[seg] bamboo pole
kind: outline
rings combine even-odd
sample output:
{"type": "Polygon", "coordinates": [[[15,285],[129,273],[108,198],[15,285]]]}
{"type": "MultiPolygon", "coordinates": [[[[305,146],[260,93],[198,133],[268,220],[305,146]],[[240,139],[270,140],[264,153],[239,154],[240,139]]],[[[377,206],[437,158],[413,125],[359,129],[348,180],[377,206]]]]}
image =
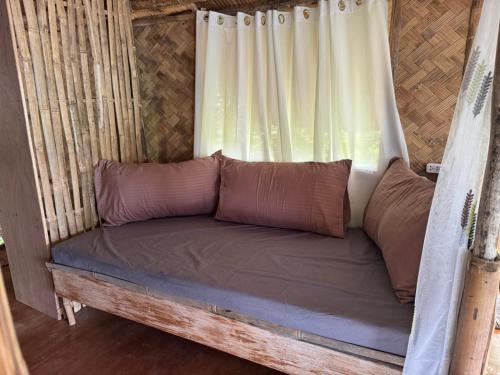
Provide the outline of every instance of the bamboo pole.
{"type": "Polygon", "coordinates": [[[20,53],[20,60],[23,71],[18,73],[23,77],[26,88],[25,92],[27,97],[28,107],[31,123],[31,130],[40,179],[45,212],[48,224],[50,238],[51,242],[56,242],[59,238],[59,233],[51,188],[47,163],[47,154],[43,138],[43,133],[40,118],[40,113],[35,81],[32,65],[32,61],[25,30],[19,0],[10,0],[10,7],[11,19],[18,50],[20,53]]]}
{"type": "MultiPolygon", "coordinates": [[[[36,3],[38,7],[36,15],[38,19],[38,23],[43,61],[45,68],[45,82],[47,89],[49,105],[52,121],[53,132],[55,141],[56,155],[59,172],[62,183],[62,189],[64,208],[67,220],[70,235],[77,234],[75,215],[72,204],[70,190],[66,173],[66,163],[63,134],[63,126],[61,122],[61,112],[59,108],[59,101],[56,86],[50,38],[48,29],[46,0],[41,0],[36,3]]],[[[71,180],[74,184],[74,179],[71,180]]]]}
{"type": "Polygon", "coordinates": [[[101,156],[107,159],[111,159],[110,141],[108,137],[107,126],[107,112],[104,88],[104,73],[102,63],[101,50],[99,42],[97,15],[96,9],[92,7],[91,0],[83,0],[88,32],[90,40],[91,50],[93,61],[95,85],[95,93],[97,105],[98,133],[98,137],[100,146],[101,156]]]}
{"type": "Polygon", "coordinates": [[[121,42],[122,58],[124,76],[125,94],[127,106],[127,114],[129,122],[129,135],[131,155],[130,156],[130,161],[138,161],[135,131],[133,102],[132,101],[131,84],[130,69],[128,56],[126,30],[128,26],[128,22],[126,21],[124,0],[117,0],[118,6],[120,38],[121,42]]]}
{"type": "Polygon", "coordinates": [[[114,104],[117,122],[120,155],[119,160],[122,161],[126,161],[125,155],[127,155],[126,150],[123,124],[123,118],[119,85],[119,81],[117,63],[117,51],[115,37],[115,16],[113,6],[113,0],[107,0],[108,29],[109,39],[110,61],[112,80],[114,104]]]}
{"type": "Polygon", "coordinates": [[[124,15],[126,22],[126,36],[128,49],[129,61],[131,73],[132,89],[134,113],[134,122],[135,136],[138,159],[140,162],[144,161],[144,155],[142,145],[141,119],[140,112],[140,94],[137,70],[136,65],[136,53],[132,29],[133,28],[130,16],[130,5],[129,0],[124,0],[124,15]]]}
{"type": "MultiPolygon", "coordinates": [[[[41,120],[47,152],[47,157],[52,180],[52,185],[60,238],[68,238],[68,225],[65,210],[63,192],[63,182],[60,172],[56,144],[50,111],[46,79],[44,69],[44,61],[41,44],[40,34],[34,6],[33,0],[23,0],[25,13],[28,26],[28,37],[32,58],[35,82],[41,120]]],[[[23,20],[22,15],[19,15],[19,20],[23,20]]]]}
{"type": "MultiPolygon", "coordinates": [[[[77,105],[75,89],[73,77],[74,75],[71,62],[69,37],[68,32],[68,25],[65,8],[62,0],[57,0],[57,4],[54,6],[54,0],[49,0],[49,19],[51,34],[57,35],[57,20],[55,16],[55,6],[57,6],[57,12],[59,21],[62,51],[67,95],[67,104],[71,121],[71,129],[73,133],[74,149],[76,152],[76,159],[79,175],[81,180],[85,227],[83,221],[77,224],[81,225],[77,230],[82,231],[90,226],[92,220],[89,196],[90,192],[89,183],[90,176],[82,139],[80,117],[77,105]]],[[[59,42],[58,39],[56,48],[53,41],[54,61],[54,66],[59,58],[59,52],[58,50],[59,42]]],[[[80,194],[73,191],[75,202],[75,208],[81,207],[79,202],[80,194]]],[[[63,81],[62,73],[61,75],[61,86],[63,81]]],[[[64,87],[61,92],[64,94],[64,87]]],[[[82,220],[81,214],[79,219],[82,220]]]]}
{"type": "Polygon", "coordinates": [[[137,10],[132,12],[131,17],[134,20],[148,18],[157,18],[164,17],[181,13],[187,11],[192,10],[192,4],[171,4],[173,5],[168,5],[152,9],[143,9],[137,10]]]}
{"type": "MultiPolygon", "coordinates": [[[[74,210],[74,216],[70,215],[68,222],[75,220],[76,225],[75,232],[69,231],[73,235],[84,230],[81,200],[80,195],[80,184],[77,166],[77,161],[75,149],[75,143],[78,140],[73,136],[72,127],[70,122],[69,105],[67,101],[61,61],[60,44],[55,4],[55,0],[38,0],[40,10],[44,15],[42,18],[45,18],[45,7],[48,9],[48,15],[50,39],[50,44],[52,55],[48,54],[48,59],[52,58],[52,70],[54,79],[57,98],[66,144],[67,155],[69,162],[69,171],[71,179],[73,198],[73,202],[71,202],[71,198],[68,193],[66,204],[67,206],[66,210],[74,210]]],[[[61,158],[65,160],[64,145],[61,151],[61,158]]],[[[66,168],[62,172],[66,176],[66,168]]]]}
{"type": "Polygon", "coordinates": [[[104,69],[105,97],[106,105],[108,114],[108,122],[111,151],[112,160],[119,160],[118,149],[118,145],[116,125],[112,89],[112,81],[110,63],[110,52],[107,31],[104,7],[104,0],[94,0],[97,4],[98,18],[100,39],[102,60],[104,69]]]}
{"type": "Polygon", "coordinates": [[[25,375],[29,373],[20,349],[14,327],[6,292],[1,270],[0,267],[0,320],[3,324],[0,324],[0,374],[25,375]]]}
{"type": "Polygon", "coordinates": [[[487,356],[494,323],[496,297],[498,290],[500,275],[500,262],[486,260],[473,256],[466,277],[460,312],[450,373],[456,375],[464,375],[483,374],[487,361],[487,356]]]}
{"type": "Polygon", "coordinates": [[[89,124],[88,119],[89,115],[85,110],[85,100],[80,65],[79,56],[78,36],[76,26],[76,12],[74,0],[68,0],[67,7],[67,22],[70,47],[70,57],[77,105],[79,117],[79,123],[82,141],[83,153],[84,155],[83,160],[86,164],[86,168],[88,176],[88,197],[90,209],[90,215],[85,214],[86,224],[86,229],[94,228],[98,220],[95,205],[95,199],[93,181],[93,167],[92,148],[90,138],[89,124]]]}
{"type": "Polygon", "coordinates": [[[119,5],[119,0],[113,0],[114,18],[114,28],[117,34],[115,39],[115,43],[117,58],[117,67],[119,87],[121,109],[123,121],[123,137],[125,146],[122,158],[123,161],[132,161],[132,155],[129,128],[130,130],[130,122],[128,112],[125,83],[125,77],[123,61],[121,35],[119,5]]]}
{"type": "Polygon", "coordinates": [[[97,126],[95,120],[94,108],[90,74],[88,62],[89,58],[87,52],[87,45],[86,30],[82,0],[75,0],[76,15],[78,30],[80,60],[82,71],[83,88],[85,94],[87,119],[89,127],[90,140],[92,156],[92,165],[95,166],[100,158],[101,154],[98,142],[97,126]]]}

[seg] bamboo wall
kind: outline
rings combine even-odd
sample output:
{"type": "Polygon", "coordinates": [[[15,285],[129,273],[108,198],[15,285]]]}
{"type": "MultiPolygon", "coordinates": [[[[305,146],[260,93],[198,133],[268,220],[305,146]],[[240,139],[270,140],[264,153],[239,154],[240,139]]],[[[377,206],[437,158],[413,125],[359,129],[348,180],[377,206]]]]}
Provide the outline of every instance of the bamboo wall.
{"type": "Polygon", "coordinates": [[[473,0],[423,1],[399,0],[399,24],[393,25],[399,29],[398,49],[392,51],[396,55],[395,79],[396,97],[411,160],[412,168],[419,173],[423,173],[428,162],[441,162],[460,87],[464,65],[466,44],[469,31],[469,20],[473,0]]]}
{"type": "Polygon", "coordinates": [[[193,155],[193,134],[194,114],[195,18],[190,15],[158,19],[152,24],[134,26],[134,32],[137,48],[138,69],[140,73],[141,93],[145,130],[146,145],[148,152],[148,157],[153,161],[182,161],[191,159],[193,155]]]}
{"type": "MultiPolygon", "coordinates": [[[[441,162],[461,80],[466,42],[469,34],[469,18],[474,0],[423,1],[409,0],[399,0],[393,2],[398,14],[392,26],[397,28],[391,41],[395,46],[395,83],[398,106],[414,170],[423,175],[427,162],[441,162]]],[[[152,19],[134,23],[134,33],[136,40],[139,72],[142,88],[143,112],[147,147],[151,160],[164,162],[185,160],[192,157],[193,108],[194,104],[195,34],[194,15],[152,19]]]]}
{"type": "Polygon", "coordinates": [[[99,159],[130,161],[143,160],[139,86],[137,74],[134,42],[128,0],[7,0],[12,32],[17,53],[18,68],[29,118],[29,124],[44,212],[50,241],[55,242],[95,226],[98,222],[93,185],[93,167],[99,159]]]}

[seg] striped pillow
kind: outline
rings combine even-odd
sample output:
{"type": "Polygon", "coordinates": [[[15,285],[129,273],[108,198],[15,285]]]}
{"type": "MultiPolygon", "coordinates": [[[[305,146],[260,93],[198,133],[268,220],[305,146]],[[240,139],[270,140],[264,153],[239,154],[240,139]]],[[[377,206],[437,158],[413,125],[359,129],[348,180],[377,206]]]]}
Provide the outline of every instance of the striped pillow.
{"type": "Polygon", "coordinates": [[[95,170],[95,186],[97,206],[101,218],[105,220],[105,225],[114,226],[136,221],[141,221],[156,218],[205,214],[210,214],[215,211],[217,204],[220,178],[218,157],[212,156],[179,163],[158,164],[154,163],[144,163],[140,164],[122,163],[106,160],[100,160],[95,170]]]}

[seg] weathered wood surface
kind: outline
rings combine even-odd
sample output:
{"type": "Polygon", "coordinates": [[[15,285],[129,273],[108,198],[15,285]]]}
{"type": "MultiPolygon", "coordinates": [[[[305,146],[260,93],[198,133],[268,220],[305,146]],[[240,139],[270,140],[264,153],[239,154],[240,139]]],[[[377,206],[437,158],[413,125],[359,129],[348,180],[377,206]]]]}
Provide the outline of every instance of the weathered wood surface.
{"type": "MultiPolygon", "coordinates": [[[[27,367],[20,350],[11,314],[1,270],[0,267],[0,351],[0,374],[11,375],[27,375],[28,373],[27,367]]],[[[2,13],[0,10],[0,16],[2,13]]]]}
{"type": "Polygon", "coordinates": [[[478,219],[476,233],[476,237],[473,250],[475,256],[490,260],[495,259],[498,255],[497,246],[499,239],[500,217],[500,35],[499,37],[497,47],[494,79],[492,95],[490,141],[482,191],[478,214],[478,219]]]}
{"type": "MultiPolygon", "coordinates": [[[[0,46],[0,54],[2,61],[0,65],[0,121],[1,125],[0,148],[0,175],[5,177],[0,179],[0,220],[6,243],[16,296],[20,301],[53,317],[58,318],[58,311],[53,289],[52,277],[44,265],[44,261],[49,259],[48,239],[42,210],[40,194],[33,152],[32,135],[26,125],[26,111],[23,106],[25,93],[16,70],[17,63],[13,48],[13,42],[11,35],[14,26],[10,14],[9,2],[1,1],[0,6],[0,46]]],[[[34,86],[27,86],[26,90],[34,90],[34,86]]],[[[36,100],[36,95],[31,95],[32,99],[36,100]]],[[[22,63],[28,64],[29,60],[22,63]]],[[[32,79],[29,84],[34,84],[32,79]]]]}
{"type": "Polygon", "coordinates": [[[401,366],[374,360],[360,354],[352,354],[303,341],[299,338],[262,328],[209,311],[178,302],[175,298],[167,298],[147,293],[147,289],[128,283],[107,281],[77,270],[71,270],[51,266],[57,295],[77,301],[104,311],[118,315],[203,344],[258,363],[292,374],[317,373],[401,374],[401,366]]]}
{"type": "Polygon", "coordinates": [[[495,315],[496,298],[500,277],[500,261],[490,261],[473,257],[466,277],[459,317],[450,374],[457,375],[463,375],[482,374],[486,364],[495,315]]]}

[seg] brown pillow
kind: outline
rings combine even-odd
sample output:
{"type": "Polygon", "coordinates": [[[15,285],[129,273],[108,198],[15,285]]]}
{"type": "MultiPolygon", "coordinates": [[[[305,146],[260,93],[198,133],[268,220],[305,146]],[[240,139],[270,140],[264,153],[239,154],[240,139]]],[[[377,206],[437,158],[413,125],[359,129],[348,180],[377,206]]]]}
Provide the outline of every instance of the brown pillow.
{"type": "Polygon", "coordinates": [[[340,237],[344,237],[350,213],[347,185],[350,173],[351,161],[345,160],[329,163],[310,162],[300,163],[247,162],[222,157],[220,196],[216,219],[236,222],[302,230],[340,237]]]}
{"type": "Polygon", "coordinates": [[[386,264],[393,288],[401,303],[408,303],[414,301],[422,249],[435,186],[435,183],[424,177],[418,175],[408,168],[407,163],[400,159],[392,160],[384,175],[372,194],[365,210],[363,228],[366,233],[378,246],[381,250],[386,264]]]}
{"type": "Polygon", "coordinates": [[[216,209],[220,179],[219,170],[219,158],[212,156],[179,163],[159,164],[152,163],[134,164],[103,160],[98,163],[95,172],[95,185],[97,205],[100,216],[106,221],[105,225],[120,225],[128,222],[139,221],[162,217],[207,214],[213,213],[216,209]]]}

